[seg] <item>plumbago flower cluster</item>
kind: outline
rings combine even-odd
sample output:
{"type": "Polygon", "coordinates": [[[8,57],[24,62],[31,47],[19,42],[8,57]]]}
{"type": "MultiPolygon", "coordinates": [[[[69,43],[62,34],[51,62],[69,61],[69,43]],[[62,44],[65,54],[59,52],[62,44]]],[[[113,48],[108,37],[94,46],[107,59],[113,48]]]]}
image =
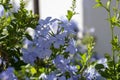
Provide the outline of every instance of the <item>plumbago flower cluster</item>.
{"type": "MultiPolygon", "coordinates": [[[[71,24],[69,23],[65,23],[60,20],[56,19],[51,20],[51,18],[49,17],[44,20],[40,20],[39,23],[35,29],[34,33],[34,38],[33,40],[28,42],[28,46],[26,50],[25,48],[22,49],[23,57],[24,62],[29,63],[33,65],[36,63],[34,62],[40,59],[44,61],[48,61],[47,64],[43,65],[44,66],[49,69],[49,68],[54,67],[51,74],[50,75],[55,77],[52,78],[57,78],[57,74],[61,75],[62,76],[64,74],[71,76],[76,75],[77,69],[77,67],[73,64],[74,60],[73,60],[77,52],[77,47],[76,47],[74,38],[72,38],[76,33],[73,28],[72,30],[70,27],[71,24]],[[56,69],[54,71],[54,68],[58,68],[56,69]],[[68,72],[68,74],[65,73],[68,72]]],[[[46,78],[47,80],[47,77],[46,78]]]]}
{"type": "Polygon", "coordinates": [[[63,23],[59,20],[57,19],[50,20],[52,19],[49,17],[44,20],[40,20],[39,25],[37,25],[37,27],[35,29],[34,34],[35,32],[34,39],[30,42],[28,42],[28,47],[26,51],[26,49],[22,49],[23,55],[23,59],[24,57],[25,62],[33,64],[36,58],[37,57],[41,59],[45,59],[49,58],[52,54],[52,50],[56,49],[57,50],[55,54],[52,55],[56,55],[54,56],[67,52],[65,53],[70,52],[71,54],[71,55],[77,52],[77,50],[75,46],[75,42],[73,38],[70,37],[70,35],[73,36],[71,35],[75,35],[75,31],[71,29],[70,28],[69,24],[63,23]],[[60,52],[59,49],[65,49],[64,52],[60,52]],[[30,59],[26,57],[29,56],[34,56],[32,57],[30,58],[30,59]],[[30,53],[32,54],[27,54],[30,53]],[[31,58],[32,58],[32,62],[31,59],[31,58]]]}

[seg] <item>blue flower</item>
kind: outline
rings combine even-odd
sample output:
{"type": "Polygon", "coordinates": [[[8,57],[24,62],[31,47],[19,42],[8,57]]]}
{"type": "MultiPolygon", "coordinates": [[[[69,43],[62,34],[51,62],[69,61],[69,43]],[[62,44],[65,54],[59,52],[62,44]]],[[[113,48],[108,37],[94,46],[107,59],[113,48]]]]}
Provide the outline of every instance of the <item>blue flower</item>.
{"type": "Polygon", "coordinates": [[[53,65],[54,63],[57,69],[58,67],[58,70],[62,71],[60,72],[65,72],[67,69],[67,63],[68,65],[70,61],[67,59],[63,59],[65,58],[61,55],[60,55],[56,56],[56,57],[53,61],[53,65]]]}
{"type": "Polygon", "coordinates": [[[39,23],[40,26],[42,26],[46,25],[50,22],[51,18],[52,17],[47,17],[45,20],[41,19],[40,19],[38,23],[39,23]]]}
{"type": "Polygon", "coordinates": [[[69,72],[71,76],[72,75],[76,73],[74,72],[77,72],[77,67],[73,65],[70,65],[70,61],[71,62],[69,59],[65,59],[62,55],[58,55],[53,61],[53,63],[56,67],[61,73],[69,72]]]}
{"type": "Polygon", "coordinates": [[[54,40],[53,44],[54,42],[54,47],[56,48],[60,48],[60,44],[61,45],[63,46],[65,43],[65,36],[67,36],[63,33],[64,34],[60,34],[53,36],[55,37],[52,37],[53,42],[54,40]]]}
{"type": "Polygon", "coordinates": [[[33,51],[29,49],[28,50],[26,49],[22,49],[23,57],[23,59],[25,63],[29,63],[33,65],[35,60],[36,60],[37,55],[36,54],[34,51],[33,49],[33,51]]]}
{"type": "Polygon", "coordinates": [[[47,24],[54,23],[55,21],[59,21],[59,19],[52,19],[51,17],[47,17],[45,20],[41,19],[40,19],[38,23],[39,23],[40,26],[49,25],[47,24]]]}
{"type": "Polygon", "coordinates": [[[8,69],[4,71],[0,74],[0,80],[17,80],[17,79],[13,72],[15,70],[13,68],[9,67],[10,68],[6,68],[8,69]]]}
{"type": "Polygon", "coordinates": [[[64,32],[67,32],[68,35],[72,34],[76,35],[77,33],[75,29],[73,27],[75,26],[71,25],[73,24],[67,21],[61,21],[61,22],[60,26],[64,28],[64,32]]]}
{"type": "Polygon", "coordinates": [[[79,28],[76,21],[72,20],[70,21],[69,22],[67,18],[63,17],[62,16],[60,20],[65,24],[69,24],[69,29],[73,30],[74,32],[78,32],[79,30],[79,28]]]}
{"type": "Polygon", "coordinates": [[[62,77],[58,77],[58,80],[67,80],[65,76],[60,76],[62,77]]]}
{"type": "Polygon", "coordinates": [[[70,39],[68,46],[66,49],[66,52],[71,52],[69,53],[73,54],[77,52],[77,48],[76,48],[74,39],[70,39]]]}
{"type": "Polygon", "coordinates": [[[54,22],[50,24],[51,33],[54,35],[55,34],[59,34],[60,30],[59,23],[58,25],[59,21],[57,20],[55,21],[54,22]]]}
{"type": "Polygon", "coordinates": [[[49,36],[49,34],[50,28],[47,26],[42,26],[38,25],[35,30],[35,38],[41,37],[46,38],[50,37],[49,36]]]}
{"type": "Polygon", "coordinates": [[[39,52],[37,52],[38,57],[41,59],[49,58],[52,52],[50,49],[41,49],[43,50],[39,50],[39,52]]]}
{"type": "Polygon", "coordinates": [[[39,77],[39,79],[43,79],[43,80],[47,79],[47,75],[44,73],[42,73],[39,77]]]}
{"type": "Polygon", "coordinates": [[[33,42],[30,42],[28,43],[26,48],[22,48],[23,59],[25,63],[27,63],[34,64],[34,60],[35,61],[37,56],[37,52],[39,52],[39,50],[33,42]]]}
{"type": "Polygon", "coordinates": [[[97,63],[99,64],[103,64],[105,68],[106,67],[107,68],[108,67],[107,63],[107,59],[106,58],[103,58],[99,59],[97,63]]]}
{"type": "Polygon", "coordinates": [[[47,75],[47,78],[44,80],[57,80],[56,74],[54,73],[50,73],[52,74],[47,75]]]}
{"type": "Polygon", "coordinates": [[[3,5],[0,5],[0,16],[1,18],[4,14],[4,9],[3,5]]]}
{"type": "Polygon", "coordinates": [[[74,75],[69,78],[66,80],[79,80],[80,79],[80,75],[74,75]]]}
{"type": "Polygon", "coordinates": [[[74,66],[69,65],[68,67],[68,71],[73,74],[70,75],[75,74],[77,74],[74,72],[77,72],[77,68],[78,67],[74,66]]]}
{"type": "Polygon", "coordinates": [[[88,67],[85,71],[84,74],[84,76],[85,76],[87,80],[105,80],[95,69],[93,66],[88,67]]]}

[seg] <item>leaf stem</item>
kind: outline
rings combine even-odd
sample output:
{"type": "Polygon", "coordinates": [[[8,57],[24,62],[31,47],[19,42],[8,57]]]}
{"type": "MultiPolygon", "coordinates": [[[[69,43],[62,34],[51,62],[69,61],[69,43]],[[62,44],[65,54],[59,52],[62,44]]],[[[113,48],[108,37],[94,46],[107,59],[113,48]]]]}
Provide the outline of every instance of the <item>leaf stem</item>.
{"type": "MultiPolygon", "coordinates": [[[[112,23],[111,17],[112,19],[111,14],[111,9],[110,11],[111,1],[109,6],[108,10],[109,8],[108,15],[109,20],[110,18],[110,22],[109,25],[110,23],[111,35],[111,40],[115,39],[114,38],[114,25],[112,23]]],[[[116,68],[115,59],[115,53],[114,55],[115,52],[113,48],[113,44],[112,46],[112,50],[111,48],[112,52],[112,56],[113,62],[114,76],[116,75],[116,71],[115,66],[116,68]]]]}

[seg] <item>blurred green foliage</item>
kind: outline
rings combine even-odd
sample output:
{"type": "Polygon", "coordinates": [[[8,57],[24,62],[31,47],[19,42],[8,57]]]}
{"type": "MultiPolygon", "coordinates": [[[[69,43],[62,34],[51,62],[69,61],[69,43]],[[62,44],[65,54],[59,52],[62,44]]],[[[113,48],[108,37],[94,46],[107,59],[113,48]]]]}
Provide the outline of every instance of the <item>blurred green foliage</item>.
{"type": "Polygon", "coordinates": [[[29,13],[29,11],[25,9],[25,3],[21,0],[20,5],[20,7],[17,13],[15,12],[10,11],[12,7],[12,5],[8,2],[11,0],[0,0],[0,5],[1,3],[4,7],[5,8],[4,13],[4,17],[3,15],[0,19],[0,55],[6,63],[1,65],[0,67],[0,71],[4,70],[5,69],[9,66],[13,66],[16,69],[20,69],[20,66],[25,64],[21,59],[21,57],[22,55],[20,50],[23,45],[24,38],[27,37],[26,29],[29,27],[34,28],[35,28],[38,23],[39,16],[38,18],[38,16],[33,14],[31,10],[29,13]],[[8,14],[10,15],[7,15],[8,14]]]}

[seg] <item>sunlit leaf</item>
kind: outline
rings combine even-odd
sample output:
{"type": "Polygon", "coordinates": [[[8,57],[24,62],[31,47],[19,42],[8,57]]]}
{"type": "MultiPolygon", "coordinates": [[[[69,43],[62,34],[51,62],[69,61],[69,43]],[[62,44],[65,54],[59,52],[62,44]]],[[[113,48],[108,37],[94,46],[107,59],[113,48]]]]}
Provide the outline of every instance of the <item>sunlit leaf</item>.
{"type": "Polygon", "coordinates": [[[37,73],[36,69],[33,67],[31,67],[30,71],[33,76],[35,73],[37,73]]]}
{"type": "Polygon", "coordinates": [[[98,8],[102,6],[100,3],[98,3],[94,5],[93,8],[98,8]]]}
{"type": "Polygon", "coordinates": [[[74,15],[73,11],[69,10],[67,12],[66,18],[67,17],[69,21],[70,21],[73,15],[74,15]]]}
{"type": "Polygon", "coordinates": [[[97,3],[101,1],[102,0],[95,0],[96,3],[97,1],[97,3]]]}
{"type": "Polygon", "coordinates": [[[111,1],[112,0],[108,0],[106,5],[107,9],[109,9],[111,1]]]}

